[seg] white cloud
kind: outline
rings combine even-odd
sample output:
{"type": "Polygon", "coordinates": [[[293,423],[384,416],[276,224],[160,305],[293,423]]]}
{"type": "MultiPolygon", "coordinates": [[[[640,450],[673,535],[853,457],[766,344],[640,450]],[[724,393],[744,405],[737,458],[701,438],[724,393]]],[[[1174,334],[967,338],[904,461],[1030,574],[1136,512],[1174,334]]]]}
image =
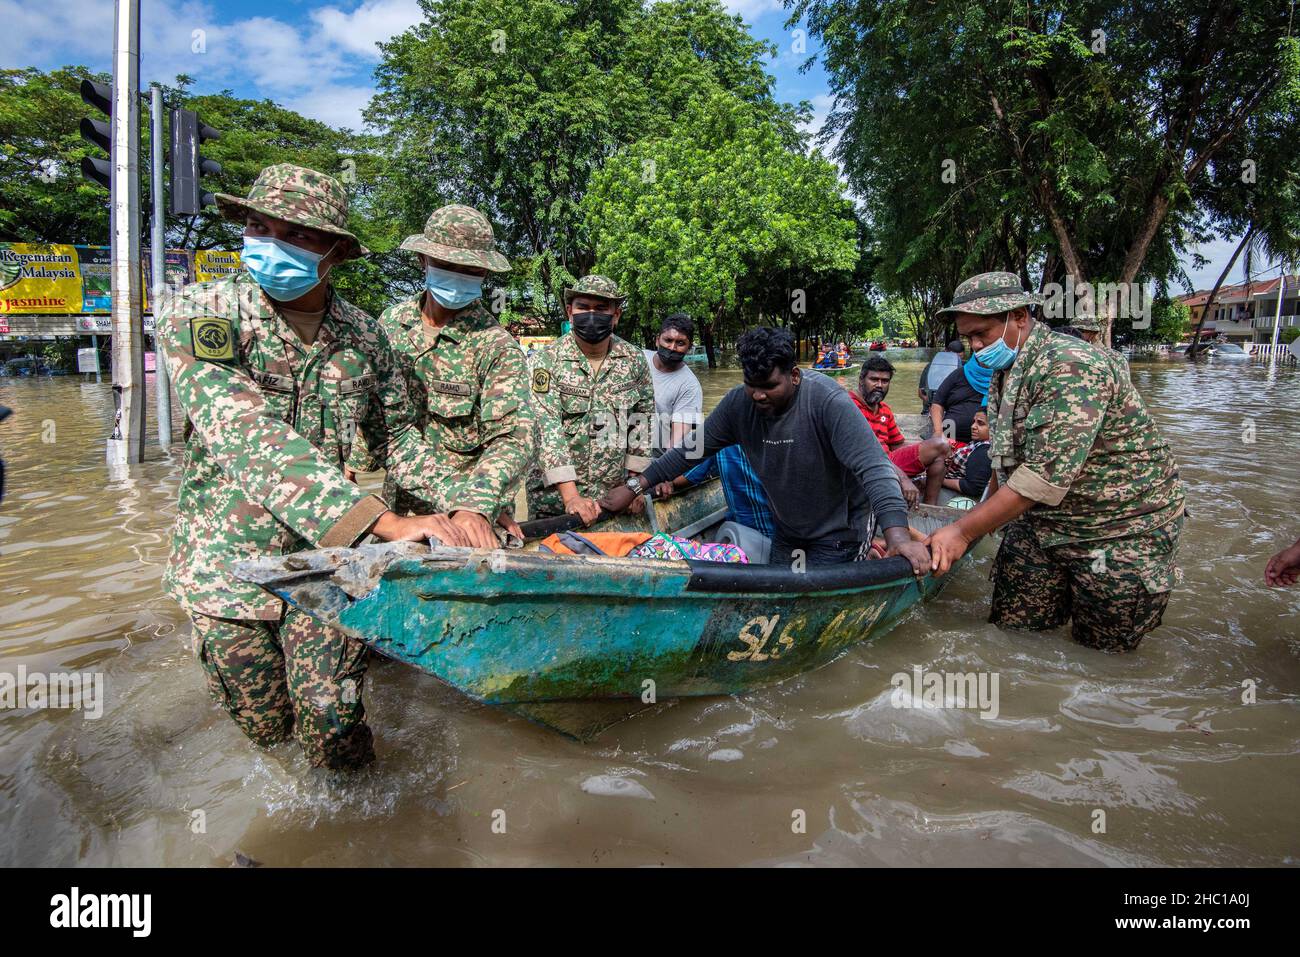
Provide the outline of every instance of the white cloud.
{"type": "MultiPolygon", "coordinates": [[[[369,77],[379,53],[375,44],[407,29],[423,17],[417,0],[366,0],[349,10],[335,4],[308,12],[256,16],[231,21],[221,4],[207,0],[143,0],[141,14],[141,82],[173,82],[178,73],[193,77],[195,90],[206,92],[229,88],[244,96],[267,97],[329,124],[361,128],[361,113],[374,91],[369,77]]],[[[114,0],[0,0],[0,22],[5,24],[5,42],[0,51],[0,67],[36,66],[47,69],[68,64],[83,64],[94,70],[111,71],[114,0]]]]}
{"type": "Polygon", "coordinates": [[[364,123],[362,112],[368,105],[375,90],[370,86],[350,86],[342,84],[329,84],[316,89],[311,89],[299,96],[286,100],[283,105],[301,114],[321,121],[333,127],[360,130],[364,123]]]}
{"type": "Polygon", "coordinates": [[[312,13],[312,17],[319,26],[321,33],[335,44],[361,56],[377,59],[380,54],[375,44],[385,41],[423,20],[423,13],[417,0],[367,0],[353,12],[345,12],[333,6],[312,13]]]}
{"type": "Polygon", "coordinates": [[[783,3],[779,0],[723,0],[723,5],[729,13],[738,14],[747,22],[752,24],[759,16],[772,11],[783,10],[783,3]]]}
{"type": "MultiPolygon", "coordinates": [[[[1241,235],[1230,238],[1215,238],[1192,249],[1208,260],[1206,265],[1198,269],[1194,268],[1190,253],[1181,257],[1180,262],[1187,271],[1196,290],[1209,291],[1231,258],[1241,240],[1241,235]]],[[[1252,264],[1251,280],[1260,281],[1277,277],[1279,262],[1258,260],[1252,264]]],[[[1226,285],[1248,281],[1245,271],[1245,255],[1243,250],[1225,281],[1226,285]]],[[[1178,292],[1184,291],[1179,287],[1178,292]]]]}
{"type": "Polygon", "coordinates": [[[46,0],[37,4],[18,0],[0,0],[0,21],[3,25],[5,43],[0,46],[0,68],[19,68],[33,65],[34,51],[46,51],[57,45],[60,52],[55,65],[73,64],[90,53],[103,52],[103,65],[108,66],[114,23],[114,6],[112,0],[93,0],[79,4],[73,0],[46,0]]]}

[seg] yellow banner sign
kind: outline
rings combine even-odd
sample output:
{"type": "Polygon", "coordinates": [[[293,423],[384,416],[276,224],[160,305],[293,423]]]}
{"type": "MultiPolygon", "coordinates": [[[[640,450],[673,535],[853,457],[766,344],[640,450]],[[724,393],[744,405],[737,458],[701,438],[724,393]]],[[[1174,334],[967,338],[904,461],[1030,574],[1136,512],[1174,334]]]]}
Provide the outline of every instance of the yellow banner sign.
{"type": "Polygon", "coordinates": [[[0,314],[12,315],[29,314],[66,314],[83,312],[83,288],[78,249],[71,245],[33,244],[0,244],[0,314]]]}
{"type": "Polygon", "coordinates": [[[241,265],[240,253],[235,251],[207,250],[194,250],[193,257],[194,281],[203,282],[214,280],[238,271],[241,265]]]}
{"type": "MultiPolygon", "coordinates": [[[[106,316],[111,312],[111,251],[108,247],[55,244],[0,243],[0,315],[61,315],[106,316]]],[[[192,282],[218,279],[241,269],[239,252],[215,250],[167,250],[165,254],[165,282],[173,288],[192,282]]],[[[141,289],[145,310],[151,309],[148,294],[152,279],[148,248],[142,250],[142,276],[141,289]]]]}

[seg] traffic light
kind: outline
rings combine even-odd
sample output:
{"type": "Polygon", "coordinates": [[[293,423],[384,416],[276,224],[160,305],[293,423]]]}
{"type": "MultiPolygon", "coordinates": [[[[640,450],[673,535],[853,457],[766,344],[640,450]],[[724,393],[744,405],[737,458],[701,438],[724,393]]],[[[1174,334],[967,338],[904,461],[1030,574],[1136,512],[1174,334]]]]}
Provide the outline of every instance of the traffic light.
{"type": "MultiPolygon", "coordinates": [[[[86,178],[106,188],[110,188],[111,176],[112,133],[109,123],[101,120],[83,118],[79,125],[82,138],[105,151],[111,159],[104,159],[88,156],[81,159],[81,170],[86,178]]],[[[81,99],[107,117],[111,117],[112,92],[109,86],[89,80],[83,80],[80,85],[81,99]]]]}
{"type": "Polygon", "coordinates": [[[170,112],[170,166],[171,188],[170,211],[172,215],[195,215],[204,207],[216,203],[213,194],[202,190],[200,176],[220,174],[222,168],[219,163],[203,158],[198,149],[204,141],[220,139],[219,131],[202,123],[195,111],[173,108],[170,112]]]}

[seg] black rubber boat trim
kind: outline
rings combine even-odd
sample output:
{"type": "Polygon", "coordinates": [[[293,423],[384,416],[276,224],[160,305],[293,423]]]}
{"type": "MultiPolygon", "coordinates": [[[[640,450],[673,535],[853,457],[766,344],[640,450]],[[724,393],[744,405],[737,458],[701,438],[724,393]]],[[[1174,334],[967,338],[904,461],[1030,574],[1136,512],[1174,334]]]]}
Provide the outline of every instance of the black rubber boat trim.
{"type": "MultiPolygon", "coordinates": [[[[545,538],[552,534],[582,528],[583,524],[579,516],[572,514],[565,514],[521,523],[520,527],[527,542],[545,538]]],[[[615,517],[612,513],[602,509],[597,521],[603,521],[615,517]]]]}
{"type": "Polygon", "coordinates": [[[731,564],[689,560],[692,574],[687,586],[687,591],[725,593],[763,592],[780,594],[805,593],[905,582],[914,578],[910,561],[900,556],[890,558],[810,567],[800,574],[785,567],[760,564],[731,564]]]}

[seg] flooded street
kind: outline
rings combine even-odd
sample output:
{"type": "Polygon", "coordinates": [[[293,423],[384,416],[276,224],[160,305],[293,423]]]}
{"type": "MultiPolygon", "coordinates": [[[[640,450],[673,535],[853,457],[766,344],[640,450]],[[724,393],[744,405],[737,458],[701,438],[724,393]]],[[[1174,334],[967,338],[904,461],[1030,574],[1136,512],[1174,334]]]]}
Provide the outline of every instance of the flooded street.
{"type": "MultiPolygon", "coordinates": [[[[0,381],[0,402],[16,412],[0,429],[8,471],[0,521],[0,672],[102,671],[106,697],[101,718],[54,710],[0,711],[0,865],[230,865],[237,851],[267,865],[732,865],[737,864],[890,865],[1293,865],[1300,861],[1300,588],[1270,590],[1261,583],[1267,558],[1299,535],[1300,371],[1256,363],[1225,365],[1135,361],[1132,376],[1177,452],[1191,510],[1180,552],[1185,578],[1159,629],[1130,656],[1105,655],[1074,644],[1063,633],[1009,635],[986,624],[992,547],[986,542],[935,603],[914,609],[894,631],[795,681],[741,697],[665,702],[584,745],[463,698],[431,677],[392,662],[372,667],[366,702],[380,760],[354,779],[308,769],[295,743],[258,753],[210,699],[189,648],[190,623],[160,589],[178,478],[181,446],[109,484],[103,460],[111,406],[109,385],[68,378],[0,381]],[[999,678],[999,713],[892,708],[890,677],[918,666],[927,671],[986,672],[999,678]]],[[[896,412],[915,412],[920,361],[902,360],[889,400],[896,412]]],[[[707,408],[740,376],[725,369],[704,376],[707,408]]]]}

